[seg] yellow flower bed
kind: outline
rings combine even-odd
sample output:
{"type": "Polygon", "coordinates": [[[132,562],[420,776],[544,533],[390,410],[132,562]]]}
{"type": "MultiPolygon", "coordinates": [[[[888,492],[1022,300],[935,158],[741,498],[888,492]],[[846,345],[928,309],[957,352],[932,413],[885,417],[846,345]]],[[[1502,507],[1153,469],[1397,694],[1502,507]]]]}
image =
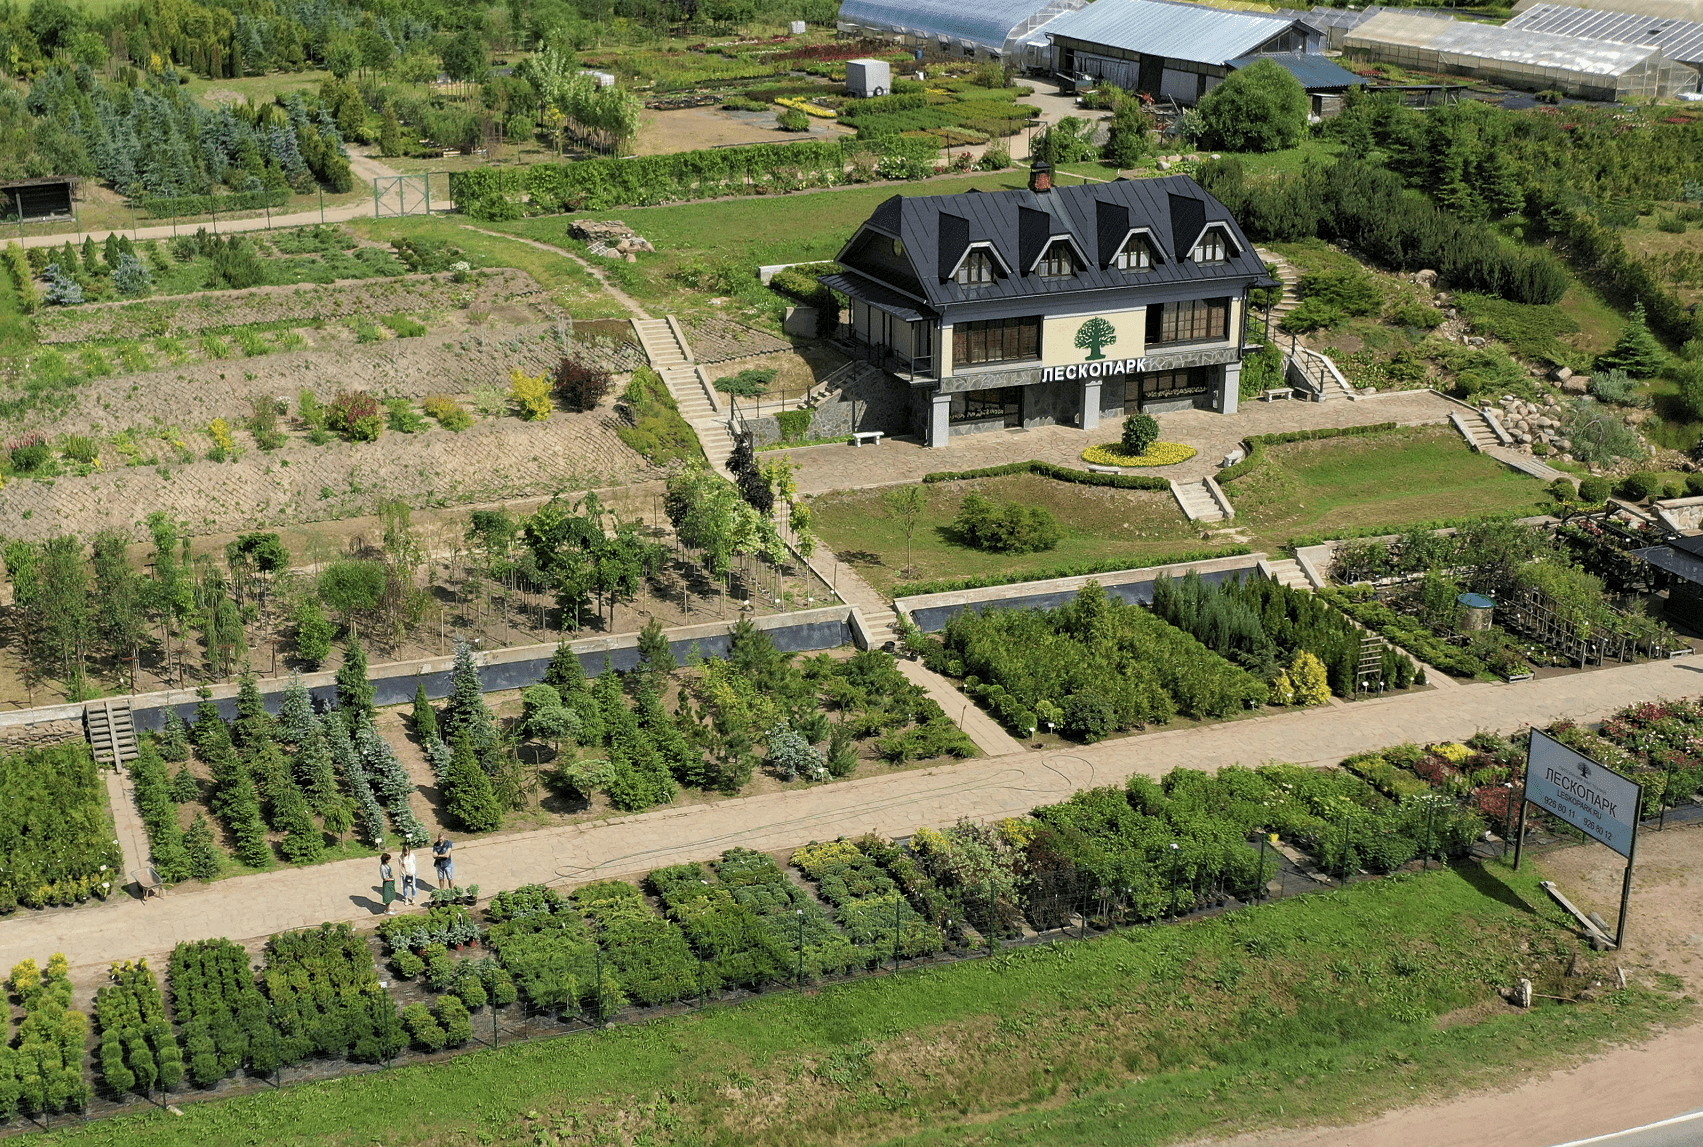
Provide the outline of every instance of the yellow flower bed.
{"type": "Polygon", "coordinates": [[[837,113],[833,110],[811,102],[801,97],[778,97],[774,102],[783,106],[796,109],[816,118],[831,119],[837,119],[837,113]]]}
{"type": "Polygon", "coordinates": [[[1122,454],[1120,442],[1113,442],[1092,447],[1082,453],[1082,460],[1093,464],[1126,467],[1148,467],[1178,464],[1194,457],[1198,453],[1195,448],[1183,444],[1163,442],[1154,442],[1145,454],[1134,456],[1122,454]]]}

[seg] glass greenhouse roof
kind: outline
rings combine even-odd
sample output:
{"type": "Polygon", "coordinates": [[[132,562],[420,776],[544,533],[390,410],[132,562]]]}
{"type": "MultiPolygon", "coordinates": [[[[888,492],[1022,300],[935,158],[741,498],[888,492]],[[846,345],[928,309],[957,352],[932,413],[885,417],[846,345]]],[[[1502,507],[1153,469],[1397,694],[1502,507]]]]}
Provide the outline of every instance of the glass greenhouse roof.
{"type": "Polygon", "coordinates": [[[1634,12],[1615,12],[1546,3],[1532,6],[1509,22],[1508,28],[1659,47],[1666,58],[1688,63],[1703,63],[1703,22],[1642,15],[1634,12]]]}
{"type": "Polygon", "coordinates": [[[1257,51],[1262,45],[1283,34],[1290,22],[1270,12],[1231,11],[1166,0],[1100,0],[1086,8],[1061,18],[1047,28],[1049,34],[1145,54],[1215,65],[1257,51]]]}
{"type": "Polygon", "coordinates": [[[1588,9],[1703,22],[1703,0],[1518,0],[1513,7],[1514,13],[1521,13],[1541,3],[1588,9]]]}
{"type": "Polygon", "coordinates": [[[1014,33],[1026,32],[1025,25],[1052,12],[1079,6],[1084,0],[1060,5],[1057,0],[985,0],[968,6],[961,0],[843,0],[839,15],[840,22],[869,27],[881,27],[923,36],[945,37],[973,42],[994,51],[1002,51],[1014,33]]]}
{"type": "Polygon", "coordinates": [[[1567,72],[1583,75],[1616,76],[1644,65],[1657,51],[1653,46],[1626,44],[1469,22],[1443,21],[1386,10],[1347,34],[1345,47],[1398,46],[1437,52],[1447,56],[1491,60],[1530,71],[1567,72]]]}

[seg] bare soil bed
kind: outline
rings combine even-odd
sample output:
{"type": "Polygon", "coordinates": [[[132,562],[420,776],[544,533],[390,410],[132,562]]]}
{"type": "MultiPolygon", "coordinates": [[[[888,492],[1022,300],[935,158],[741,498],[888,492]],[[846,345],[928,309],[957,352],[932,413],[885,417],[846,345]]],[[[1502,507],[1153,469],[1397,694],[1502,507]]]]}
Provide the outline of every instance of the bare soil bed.
{"type": "Polygon", "coordinates": [[[45,310],[37,320],[38,340],[45,344],[72,343],[100,339],[131,339],[194,334],[204,330],[261,323],[298,322],[304,326],[316,321],[375,314],[430,312],[453,310],[486,311],[518,305],[535,311],[534,317],[556,317],[562,313],[535,279],[523,271],[503,268],[473,272],[468,282],[458,284],[449,273],[345,281],[328,285],[268,286],[239,291],[213,291],[133,302],[101,303],[45,310]]]}
{"type": "Polygon", "coordinates": [[[44,480],[14,480],[0,490],[0,516],[9,521],[8,537],[34,541],[69,532],[85,537],[110,526],[141,540],[145,515],[158,509],[186,524],[190,532],[221,532],[309,522],[374,511],[381,502],[399,499],[413,506],[441,506],[543,495],[562,489],[579,489],[647,480],[658,472],[618,439],[611,403],[596,411],[584,414],[560,413],[537,423],[506,417],[482,420],[463,433],[433,430],[417,434],[386,433],[377,443],[332,442],[319,447],[301,440],[269,453],[250,449],[234,461],[123,467],[82,476],[44,480]]]}
{"type": "Polygon", "coordinates": [[[707,364],[729,362],[744,358],[793,350],[792,344],[771,334],[737,322],[699,319],[686,321],[683,325],[687,340],[696,361],[707,364]]]}

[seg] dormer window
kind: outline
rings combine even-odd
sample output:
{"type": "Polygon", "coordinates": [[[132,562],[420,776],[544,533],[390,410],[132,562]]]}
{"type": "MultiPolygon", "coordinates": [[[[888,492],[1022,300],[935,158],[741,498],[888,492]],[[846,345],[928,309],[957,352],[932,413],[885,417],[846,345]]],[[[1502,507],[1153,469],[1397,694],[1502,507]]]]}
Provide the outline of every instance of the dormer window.
{"type": "Polygon", "coordinates": [[[1074,252],[1067,240],[1055,240],[1047,249],[1038,267],[1039,274],[1044,278],[1061,278],[1074,277],[1078,271],[1078,265],[1074,252]]]}
{"type": "Polygon", "coordinates": [[[1197,263],[1223,262],[1229,258],[1229,244],[1224,232],[1218,228],[1208,228],[1197,242],[1191,254],[1192,260],[1197,263]]]}
{"type": "Polygon", "coordinates": [[[960,285],[977,285],[994,283],[996,277],[995,264],[992,254],[983,248],[969,251],[957,269],[954,279],[960,285]]]}
{"type": "Polygon", "coordinates": [[[1124,271],[1143,271],[1151,269],[1154,263],[1153,250],[1148,241],[1140,235],[1131,235],[1117,255],[1115,260],[1117,268],[1124,271]]]}

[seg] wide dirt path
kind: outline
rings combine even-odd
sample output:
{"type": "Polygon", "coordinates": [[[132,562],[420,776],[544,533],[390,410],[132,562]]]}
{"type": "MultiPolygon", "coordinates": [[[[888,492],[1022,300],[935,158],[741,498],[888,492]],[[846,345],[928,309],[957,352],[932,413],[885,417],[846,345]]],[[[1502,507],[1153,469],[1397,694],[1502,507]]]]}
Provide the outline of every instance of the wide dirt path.
{"type": "MultiPolygon", "coordinates": [[[[1169,730],[1065,751],[1021,753],[926,770],[495,837],[462,844],[457,850],[458,880],[494,891],[537,881],[578,884],[596,877],[641,873],[662,865],[712,857],[735,844],[769,851],[846,834],[907,835],[918,826],[1017,815],[1089,785],[1121,784],[1131,774],[1161,775],[1178,765],[1206,769],[1276,760],[1331,764],[1354,752],[1397,742],[1463,738],[1480,729],[1507,729],[1569,717],[1589,721],[1640,699],[1696,693],[1703,667],[1681,660],[1608,669],[1514,685],[1475,685],[1274,715],[1194,729],[1169,730]]],[[[0,967],[63,950],[78,968],[164,952],[181,940],[220,935],[244,941],[327,920],[367,920],[376,910],[376,862],[349,861],[233,879],[169,893],[163,900],[131,901],[13,917],[0,930],[0,967]]]]}

